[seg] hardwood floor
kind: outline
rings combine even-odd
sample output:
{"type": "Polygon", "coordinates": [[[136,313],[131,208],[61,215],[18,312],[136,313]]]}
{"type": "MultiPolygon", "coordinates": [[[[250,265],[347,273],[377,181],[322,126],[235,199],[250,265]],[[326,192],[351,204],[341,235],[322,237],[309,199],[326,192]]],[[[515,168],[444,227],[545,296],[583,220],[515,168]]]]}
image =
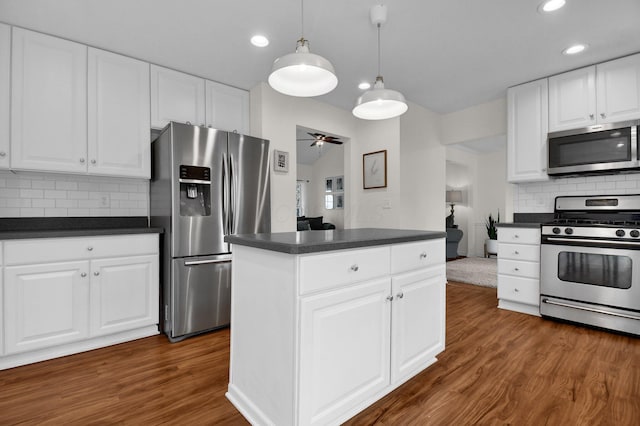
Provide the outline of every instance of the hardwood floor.
{"type": "MultiPolygon", "coordinates": [[[[452,283],[447,286],[447,347],[438,362],[380,401],[349,421],[348,425],[463,425],[467,424],[564,425],[637,425],[640,418],[640,339],[550,321],[498,309],[495,289],[452,283]]],[[[228,379],[228,329],[172,344],[159,336],[0,372],[0,424],[63,424],[67,425],[110,424],[243,425],[248,424],[224,396],[228,379]]]]}

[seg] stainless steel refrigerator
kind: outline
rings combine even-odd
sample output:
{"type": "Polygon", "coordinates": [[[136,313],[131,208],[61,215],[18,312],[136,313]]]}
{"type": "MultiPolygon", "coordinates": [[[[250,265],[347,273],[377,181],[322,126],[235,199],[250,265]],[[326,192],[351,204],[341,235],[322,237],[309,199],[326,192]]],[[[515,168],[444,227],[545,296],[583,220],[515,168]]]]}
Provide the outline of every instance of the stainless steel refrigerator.
{"type": "Polygon", "coordinates": [[[231,246],[223,240],[226,234],[270,232],[270,191],[268,161],[269,141],[210,128],[171,122],[152,144],[152,177],[150,185],[150,225],[164,228],[161,251],[161,278],[162,286],[160,308],[161,324],[170,341],[175,342],[190,336],[229,325],[230,320],[231,246]]]}

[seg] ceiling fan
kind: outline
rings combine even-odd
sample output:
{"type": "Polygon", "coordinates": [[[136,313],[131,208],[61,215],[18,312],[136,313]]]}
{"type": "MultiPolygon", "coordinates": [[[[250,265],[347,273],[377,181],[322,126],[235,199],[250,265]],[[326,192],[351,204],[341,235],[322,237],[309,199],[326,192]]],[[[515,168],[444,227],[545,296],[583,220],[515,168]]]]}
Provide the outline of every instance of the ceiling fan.
{"type": "Polygon", "coordinates": [[[329,136],[324,134],[318,133],[312,133],[308,132],[306,133],[314,138],[312,139],[298,139],[298,141],[314,141],[310,146],[312,147],[317,145],[320,146],[324,143],[330,143],[339,145],[344,143],[337,138],[339,137],[329,136]]]}

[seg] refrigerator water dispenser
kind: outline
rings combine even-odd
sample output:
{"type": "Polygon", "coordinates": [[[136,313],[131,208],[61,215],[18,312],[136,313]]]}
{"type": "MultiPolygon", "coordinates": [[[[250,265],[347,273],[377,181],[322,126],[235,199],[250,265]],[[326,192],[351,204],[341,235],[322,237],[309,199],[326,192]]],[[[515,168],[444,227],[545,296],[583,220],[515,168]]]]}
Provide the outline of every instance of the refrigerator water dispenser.
{"type": "Polygon", "coordinates": [[[188,166],[180,165],[180,216],[211,216],[211,187],[210,168],[206,167],[188,166]]]}

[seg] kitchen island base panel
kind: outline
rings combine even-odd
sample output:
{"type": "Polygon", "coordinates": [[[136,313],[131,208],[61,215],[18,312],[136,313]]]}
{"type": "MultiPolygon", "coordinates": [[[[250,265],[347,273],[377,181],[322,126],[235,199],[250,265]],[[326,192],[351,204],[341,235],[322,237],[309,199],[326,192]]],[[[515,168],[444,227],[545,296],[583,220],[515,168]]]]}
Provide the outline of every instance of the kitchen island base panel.
{"type": "MultiPolygon", "coordinates": [[[[404,243],[381,245],[386,254],[381,273],[379,255],[373,264],[360,254],[369,248],[350,249],[308,254],[290,254],[235,244],[233,254],[230,380],[226,397],[252,424],[271,425],[293,425],[338,424],[347,420],[389,393],[434,363],[437,355],[444,349],[444,287],[446,281],[444,263],[444,237],[420,244],[404,243]],[[400,352],[392,346],[419,331],[417,327],[409,327],[404,335],[393,336],[392,318],[394,313],[409,318],[433,318],[433,323],[422,325],[429,338],[421,339],[400,352]],[[300,281],[309,276],[303,268],[325,261],[327,270],[337,267],[343,284],[337,286],[329,282],[311,289],[300,281]],[[395,271],[392,260],[394,251],[419,260],[414,264],[395,271]],[[432,310],[434,314],[424,315],[414,311],[416,304],[411,297],[421,297],[420,309],[432,310]],[[337,371],[355,371],[361,363],[366,370],[345,377],[331,373],[337,371]],[[358,345],[351,345],[353,339],[361,339],[365,348],[358,354],[358,345]],[[367,273],[374,270],[380,273],[375,278],[367,273]],[[349,347],[348,353],[340,350],[345,344],[349,347]],[[394,355],[403,357],[393,363],[394,355]],[[366,352],[375,349],[375,357],[366,352]]],[[[313,280],[322,284],[324,273],[319,270],[313,280]]],[[[336,278],[333,270],[325,276],[336,278]]]]}

